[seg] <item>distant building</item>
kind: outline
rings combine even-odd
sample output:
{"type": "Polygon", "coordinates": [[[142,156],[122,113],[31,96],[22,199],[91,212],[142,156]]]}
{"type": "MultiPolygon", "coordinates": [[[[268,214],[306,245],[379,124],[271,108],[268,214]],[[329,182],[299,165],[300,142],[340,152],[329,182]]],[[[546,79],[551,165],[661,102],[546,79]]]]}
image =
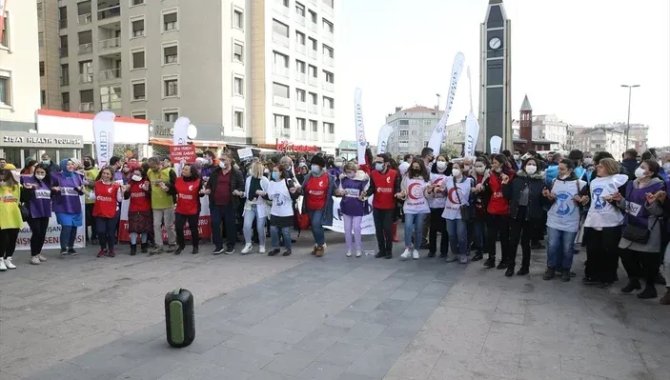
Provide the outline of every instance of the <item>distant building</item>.
{"type": "Polygon", "coordinates": [[[405,109],[396,106],[395,112],[386,118],[386,123],[393,127],[393,131],[389,139],[387,151],[394,156],[406,154],[419,154],[429,141],[433,128],[442,116],[443,111],[436,108],[431,108],[417,105],[417,106],[405,109]]]}
{"type": "Polygon", "coordinates": [[[572,149],[578,149],[584,152],[597,153],[595,152],[606,151],[612,154],[615,159],[621,159],[623,152],[626,150],[624,133],[616,128],[610,127],[595,127],[593,128],[584,128],[579,130],[575,135],[574,143],[572,149]]]}
{"type": "Polygon", "coordinates": [[[532,113],[532,108],[526,94],[520,110],[520,118],[517,126],[512,125],[513,133],[513,140],[514,150],[523,153],[525,153],[530,150],[541,151],[546,151],[551,149],[551,145],[555,145],[555,141],[548,140],[543,137],[539,137],[536,134],[534,124],[535,122],[532,113]]]}

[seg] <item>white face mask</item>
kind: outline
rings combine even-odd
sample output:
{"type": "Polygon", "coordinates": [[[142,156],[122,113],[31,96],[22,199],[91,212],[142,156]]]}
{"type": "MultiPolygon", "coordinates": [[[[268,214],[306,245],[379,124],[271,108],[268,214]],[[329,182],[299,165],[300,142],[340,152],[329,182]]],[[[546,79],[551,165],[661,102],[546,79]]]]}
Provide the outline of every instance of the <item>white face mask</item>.
{"type": "Polygon", "coordinates": [[[583,162],[584,162],[585,165],[591,165],[593,163],[593,159],[591,158],[584,158],[583,162]]]}
{"type": "Polygon", "coordinates": [[[37,174],[36,173],[35,178],[39,180],[43,180],[45,177],[45,175],[37,174]]]}
{"type": "Polygon", "coordinates": [[[447,163],[444,161],[437,161],[436,165],[438,170],[443,171],[447,168],[447,163]]]}
{"type": "Polygon", "coordinates": [[[536,173],[537,169],[538,168],[534,165],[526,165],[525,169],[526,173],[527,173],[531,175],[536,173]]]}
{"type": "Polygon", "coordinates": [[[636,178],[641,178],[645,177],[645,170],[640,167],[639,167],[635,170],[635,174],[634,172],[636,178]]]}
{"type": "Polygon", "coordinates": [[[220,161],[219,163],[219,167],[222,169],[225,169],[226,167],[226,165],[224,161],[220,161]]]}
{"type": "Polygon", "coordinates": [[[460,169],[452,169],[452,174],[454,177],[458,177],[462,174],[461,173],[460,169]]]}
{"type": "Polygon", "coordinates": [[[138,182],[142,180],[142,177],[138,175],[134,175],[130,178],[134,181],[138,182]]]}
{"type": "Polygon", "coordinates": [[[519,160],[519,156],[520,157],[518,154],[514,154],[516,155],[513,155],[514,160],[519,160]]]}
{"type": "Polygon", "coordinates": [[[343,163],[341,162],[336,161],[335,163],[334,161],[334,166],[338,168],[342,167],[343,165],[343,163]]]}

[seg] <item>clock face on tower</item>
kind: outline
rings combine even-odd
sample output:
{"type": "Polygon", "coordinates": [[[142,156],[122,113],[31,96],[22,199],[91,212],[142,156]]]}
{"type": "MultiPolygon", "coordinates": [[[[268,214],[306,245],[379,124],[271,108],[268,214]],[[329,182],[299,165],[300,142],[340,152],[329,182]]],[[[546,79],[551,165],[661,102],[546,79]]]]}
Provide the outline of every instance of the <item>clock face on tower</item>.
{"type": "Polygon", "coordinates": [[[489,46],[492,50],[496,50],[500,48],[502,44],[502,42],[499,37],[494,37],[489,40],[489,46]]]}

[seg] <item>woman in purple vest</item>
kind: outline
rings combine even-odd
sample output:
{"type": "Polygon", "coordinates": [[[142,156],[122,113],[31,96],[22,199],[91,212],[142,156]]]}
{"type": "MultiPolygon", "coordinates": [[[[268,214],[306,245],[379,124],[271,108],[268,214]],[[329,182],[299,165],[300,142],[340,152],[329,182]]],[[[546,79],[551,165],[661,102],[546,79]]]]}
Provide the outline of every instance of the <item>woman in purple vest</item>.
{"type": "Polygon", "coordinates": [[[60,240],[62,256],[78,254],[74,249],[74,243],[76,238],[77,228],[81,226],[83,221],[80,196],[83,195],[83,179],[76,171],[76,164],[70,159],[63,159],[60,164],[61,171],[54,175],[52,179],[52,204],[58,223],[61,227],[60,240]]]}
{"type": "Polygon", "coordinates": [[[27,222],[31,230],[31,264],[37,265],[48,260],[41,254],[52,210],[51,191],[51,177],[49,173],[49,166],[42,164],[38,164],[35,168],[32,176],[26,176],[22,177],[24,190],[22,194],[24,205],[28,208],[30,216],[27,222]]]}
{"type": "Polygon", "coordinates": [[[658,176],[659,166],[655,160],[644,160],[635,171],[636,180],[628,182],[624,199],[617,204],[626,214],[626,226],[619,244],[621,259],[630,281],[621,291],[626,294],[642,288],[640,280],[646,280],[645,289],[636,296],[643,299],[656,298],[655,279],[661,263],[661,252],[663,205],[656,198],[657,193],[666,190],[664,181],[658,176]],[[632,228],[643,233],[644,237],[636,237],[630,233],[632,228]]]}
{"type": "Polygon", "coordinates": [[[344,232],[347,249],[346,257],[351,257],[354,249],[356,257],[361,257],[362,253],[361,230],[361,223],[363,216],[370,212],[370,208],[367,200],[363,200],[369,184],[369,177],[353,163],[351,162],[345,165],[343,174],[340,177],[340,184],[335,194],[342,197],[340,208],[344,224],[344,232]]]}

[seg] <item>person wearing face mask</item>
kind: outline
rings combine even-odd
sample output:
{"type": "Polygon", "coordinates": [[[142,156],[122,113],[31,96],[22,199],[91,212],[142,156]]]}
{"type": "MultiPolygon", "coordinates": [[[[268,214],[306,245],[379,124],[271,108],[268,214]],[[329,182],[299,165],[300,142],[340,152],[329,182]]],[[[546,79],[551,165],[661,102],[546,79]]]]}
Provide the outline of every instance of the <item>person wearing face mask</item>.
{"type": "Polygon", "coordinates": [[[514,151],[513,157],[512,155],[514,165],[517,171],[521,169],[523,165],[523,160],[522,162],[521,156],[519,151],[514,151]]]}
{"type": "Polygon", "coordinates": [[[509,185],[514,176],[513,172],[507,171],[506,166],[507,161],[504,155],[494,155],[491,162],[491,170],[490,175],[485,181],[482,187],[487,206],[487,246],[488,258],[483,265],[488,268],[495,268],[496,242],[499,237],[501,248],[501,260],[496,269],[506,269],[508,265],[510,256],[510,230],[509,207],[509,185]]]}
{"type": "Polygon", "coordinates": [[[543,280],[552,280],[559,271],[562,282],[570,282],[574,250],[574,243],[580,227],[581,210],[589,201],[587,182],[578,178],[574,172],[574,161],[565,158],[558,165],[558,177],[553,182],[551,188],[542,189],[542,195],[551,205],[547,215],[547,268],[543,276],[543,280]]]}
{"type": "Polygon", "coordinates": [[[451,171],[451,175],[446,178],[443,187],[438,188],[446,197],[445,206],[441,215],[446,221],[446,226],[449,236],[449,242],[451,246],[452,256],[445,259],[448,262],[459,260],[461,264],[467,264],[468,260],[468,243],[467,222],[465,214],[471,215],[470,201],[471,195],[471,191],[474,186],[474,180],[464,175],[460,163],[454,162],[451,171]]]}
{"type": "Polygon", "coordinates": [[[595,168],[593,156],[591,153],[587,152],[585,153],[584,154],[583,165],[584,171],[583,175],[579,178],[587,182],[587,184],[591,182],[589,181],[592,179],[595,168]]]}
{"type": "Polygon", "coordinates": [[[176,180],[176,173],[170,168],[163,168],[158,157],[151,157],[148,161],[149,169],[147,172],[147,177],[151,185],[151,203],[153,223],[153,232],[156,245],[150,252],[151,255],[158,254],[164,252],[173,252],[176,248],[176,236],[174,224],[175,219],[174,208],[174,197],[169,193],[169,189],[173,187],[176,180]],[[162,236],[162,225],[164,225],[167,233],[168,243],[167,249],[164,248],[164,242],[162,236]]]}
{"type": "Polygon", "coordinates": [[[405,250],[401,256],[402,261],[411,258],[416,259],[420,258],[419,250],[422,240],[422,234],[424,219],[430,212],[426,195],[432,192],[433,186],[431,185],[429,175],[424,165],[423,160],[415,159],[411,164],[407,173],[402,180],[400,187],[400,192],[395,195],[398,199],[404,200],[403,209],[405,217],[405,250]]]}
{"type": "Polygon", "coordinates": [[[336,186],[340,186],[340,177],[343,173],[343,171],[344,161],[339,157],[338,157],[334,159],[332,166],[328,169],[328,173],[336,178],[336,186]]]}
{"type": "Polygon", "coordinates": [[[302,187],[303,201],[301,209],[310,216],[311,229],[315,242],[312,254],[318,257],[322,257],[325,252],[325,236],[323,226],[332,226],[333,215],[332,210],[332,197],[335,191],[336,185],[335,178],[325,171],[325,159],[318,155],[312,157],[311,164],[310,173],[306,175],[302,187]]]}
{"type": "Polygon", "coordinates": [[[287,172],[281,164],[272,166],[270,177],[271,181],[267,185],[267,190],[257,190],[256,194],[273,203],[270,209],[270,228],[272,249],[268,253],[269,256],[276,256],[280,251],[280,233],[283,238],[283,243],[286,250],[282,255],[287,256],[292,255],[291,244],[291,229],[294,224],[294,210],[293,203],[299,195],[298,187],[294,179],[288,178],[287,172]]]}
{"type": "Polygon", "coordinates": [[[33,175],[22,177],[23,186],[22,201],[29,211],[29,217],[27,221],[31,231],[31,264],[37,265],[48,260],[42,255],[42,251],[50,217],[52,212],[51,197],[51,177],[48,172],[48,166],[41,164],[37,166],[33,175]]]}
{"type": "Polygon", "coordinates": [[[428,200],[430,211],[430,223],[431,227],[429,231],[429,252],[427,257],[431,258],[436,256],[437,249],[437,234],[439,233],[441,237],[440,246],[440,258],[447,258],[449,240],[446,227],[446,223],[442,215],[445,206],[446,200],[444,192],[445,184],[449,169],[446,157],[442,155],[438,155],[435,163],[430,171],[430,182],[434,187],[433,191],[429,192],[428,200]]]}
{"type": "Polygon", "coordinates": [[[541,195],[544,188],[544,172],[538,171],[538,162],[534,159],[528,159],[523,163],[521,168],[516,174],[509,187],[511,233],[509,249],[510,253],[505,276],[510,277],[514,275],[517,247],[521,242],[522,254],[522,263],[517,275],[525,275],[529,273],[531,248],[530,243],[532,235],[535,231],[535,226],[543,225],[545,200],[541,195]]]}
{"type": "Polygon", "coordinates": [[[244,194],[245,181],[242,172],[234,168],[233,164],[233,160],[230,154],[223,154],[219,160],[219,168],[213,171],[205,188],[204,194],[209,195],[210,207],[210,212],[212,224],[212,239],[215,247],[213,254],[218,255],[223,253],[227,255],[233,254],[237,236],[236,221],[236,212],[239,208],[240,201],[244,194]],[[222,221],[224,225],[226,240],[226,248],[223,247],[222,232],[222,221]]]}
{"type": "Polygon", "coordinates": [[[374,196],[372,204],[375,227],[375,232],[378,245],[378,251],[375,258],[392,259],[393,232],[393,223],[396,216],[396,203],[395,194],[400,193],[400,176],[398,172],[390,167],[390,156],[385,153],[376,155],[373,161],[373,170],[370,174],[370,186],[366,193],[366,197],[374,196]]]}
{"type": "MultiPolygon", "coordinates": [[[[96,245],[98,244],[95,222],[92,211],[95,203],[95,198],[86,196],[85,199],[85,206],[86,240],[91,242],[91,244],[96,245]],[[90,239],[89,241],[89,234],[88,230],[89,226],[91,230],[90,239]]],[[[95,165],[95,160],[89,156],[85,156],[83,160],[84,170],[84,189],[86,193],[91,193],[95,184],[96,179],[99,174],[99,170],[95,165]]]]}
{"type": "Polygon", "coordinates": [[[260,162],[254,162],[249,169],[249,176],[246,177],[244,194],[246,199],[244,204],[243,219],[243,232],[245,240],[245,246],[241,252],[243,255],[250,253],[252,249],[253,223],[256,219],[256,227],[259,243],[259,254],[265,254],[265,226],[268,215],[268,211],[264,200],[257,194],[259,190],[266,192],[270,181],[263,175],[264,165],[260,162]]]}
{"type": "Polygon", "coordinates": [[[141,167],[137,166],[132,168],[132,175],[129,182],[129,185],[124,194],[124,199],[129,199],[128,218],[128,225],[130,236],[130,255],[135,256],[137,252],[138,235],[140,237],[141,253],[147,253],[148,247],[148,235],[152,232],[153,226],[152,222],[151,201],[151,189],[150,182],[146,177],[141,167]]]}
{"type": "Polygon", "coordinates": [[[82,226],[82,210],[80,200],[80,196],[84,194],[83,179],[75,171],[75,165],[73,161],[69,159],[65,159],[61,161],[61,171],[58,173],[52,173],[52,206],[58,223],[61,227],[60,240],[62,256],[78,254],[73,248],[75,241],[78,227],[82,226]]]}
{"type": "Polygon", "coordinates": [[[96,219],[96,229],[100,235],[98,237],[100,246],[100,250],[96,257],[115,257],[115,252],[114,248],[116,240],[118,205],[123,199],[123,193],[127,188],[113,180],[114,173],[111,167],[105,167],[100,171],[100,175],[94,186],[95,202],[93,211],[93,215],[96,219]]]}
{"type": "Polygon", "coordinates": [[[49,168],[49,170],[48,170],[50,174],[61,171],[59,165],[53,162],[50,158],[49,154],[45,153],[41,155],[41,163],[49,168]]]}
{"type": "Polygon", "coordinates": [[[625,226],[618,246],[620,250],[621,260],[629,279],[628,284],[620,290],[624,293],[630,293],[635,290],[641,289],[641,280],[645,281],[645,289],[637,295],[640,299],[657,298],[655,281],[661,262],[661,257],[663,205],[658,198],[658,193],[667,191],[664,181],[658,176],[659,166],[655,160],[648,159],[641,162],[634,172],[636,179],[627,183],[625,198],[618,201],[619,208],[625,212],[625,226]]]}
{"type": "Polygon", "coordinates": [[[203,183],[196,168],[192,165],[187,163],[182,165],[181,176],[176,179],[174,186],[170,189],[170,193],[176,197],[175,218],[175,230],[177,237],[177,248],[174,253],[178,256],[185,248],[185,239],[184,228],[187,221],[191,234],[192,254],[197,254],[199,251],[199,242],[200,238],[198,229],[200,209],[201,208],[200,199],[201,194],[204,195],[203,183]]]}
{"type": "Polygon", "coordinates": [[[20,178],[18,172],[13,164],[6,163],[0,171],[0,271],[4,271],[8,269],[16,269],[16,265],[13,262],[13,257],[19,232],[23,225],[23,221],[19,205],[21,198],[22,187],[19,182],[20,178]]]}
{"type": "Polygon", "coordinates": [[[487,205],[487,197],[484,196],[484,184],[490,175],[488,167],[488,160],[484,157],[478,157],[473,166],[472,177],[474,181],[474,187],[472,190],[473,195],[472,200],[474,211],[472,221],[472,234],[469,234],[472,240],[475,253],[470,261],[478,261],[483,259],[483,255],[486,250],[486,223],[487,215],[486,211],[487,205]]]}
{"type": "Polygon", "coordinates": [[[347,247],[346,257],[351,257],[353,251],[357,257],[362,257],[361,224],[362,218],[370,212],[366,194],[369,184],[369,177],[364,171],[360,170],[357,164],[351,163],[347,163],[344,169],[340,183],[336,191],[336,196],[342,197],[340,208],[343,216],[345,240],[347,247]]]}
{"type": "Polygon", "coordinates": [[[112,156],[109,161],[109,164],[112,169],[114,174],[113,177],[113,181],[114,181],[120,184],[123,184],[125,179],[124,180],[124,175],[123,168],[124,164],[121,158],[117,156],[112,156]]]}

